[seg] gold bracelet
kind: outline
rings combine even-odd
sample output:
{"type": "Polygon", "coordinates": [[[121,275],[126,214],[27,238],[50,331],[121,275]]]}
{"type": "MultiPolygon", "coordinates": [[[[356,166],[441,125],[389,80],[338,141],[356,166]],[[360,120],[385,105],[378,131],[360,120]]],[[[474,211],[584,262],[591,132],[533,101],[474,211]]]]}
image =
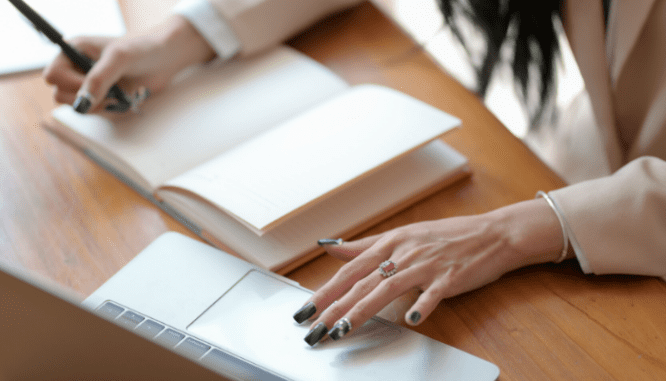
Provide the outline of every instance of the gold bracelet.
{"type": "Polygon", "coordinates": [[[564,219],[561,215],[559,211],[551,197],[546,193],[542,191],[537,191],[536,198],[540,197],[544,198],[557,217],[561,227],[563,236],[563,249],[561,254],[558,259],[553,262],[555,263],[559,263],[563,261],[566,257],[568,253],[569,241],[567,231],[565,225],[564,219]]]}

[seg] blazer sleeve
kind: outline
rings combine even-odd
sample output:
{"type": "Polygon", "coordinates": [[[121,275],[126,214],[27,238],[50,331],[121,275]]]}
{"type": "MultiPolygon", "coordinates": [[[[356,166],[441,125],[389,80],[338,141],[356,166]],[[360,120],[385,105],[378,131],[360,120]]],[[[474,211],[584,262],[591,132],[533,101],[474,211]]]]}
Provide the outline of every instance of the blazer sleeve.
{"type": "Polygon", "coordinates": [[[240,43],[240,55],[247,55],[278,44],[291,37],[325,16],[361,2],[360,0],[208,0],[218,10],[219,14],[230,26],[240,43]]]}
{"type": "Polygon", "coordinates": [[[583,270],[587,273],[604,274],[619,273],[641,275],[658,276],[666,279],[666,161],[653,157],[643,157],[630,162],[611,176],[583,182],[550,192],[551,197],[564,218],[569,239],[583,270]]]}

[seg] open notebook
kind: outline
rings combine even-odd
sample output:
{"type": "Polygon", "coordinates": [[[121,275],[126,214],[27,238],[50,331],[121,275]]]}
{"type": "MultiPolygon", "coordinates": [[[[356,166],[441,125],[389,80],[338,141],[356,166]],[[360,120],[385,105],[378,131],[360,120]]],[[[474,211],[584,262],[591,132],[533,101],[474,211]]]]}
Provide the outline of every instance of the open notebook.
{"type": "Polygon", "coordinates": [[[437,138],[461,124],[458,119],[400,92],[376,85],[350,86],[322,65],[289,48],[282,47],[261,56],[196,69],[185,74],[166,91],[148,100],[139,115],[79,115],[67,105],[53,111],[54,121],[46,124],[49,129],[81,149],[156,203],[184,220],[198,233],[213,243],[220,243],[246,259],[268,269],[286,271],[316,253],[316,240],[325,237],[349,237],[399,209],[467,174],[467,160],[437,138]]]}

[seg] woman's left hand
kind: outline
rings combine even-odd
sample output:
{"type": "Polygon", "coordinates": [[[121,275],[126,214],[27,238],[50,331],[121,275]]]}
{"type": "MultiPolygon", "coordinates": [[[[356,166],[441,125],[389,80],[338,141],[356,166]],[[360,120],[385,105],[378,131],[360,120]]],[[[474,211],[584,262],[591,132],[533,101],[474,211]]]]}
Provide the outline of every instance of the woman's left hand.
{"type": "Polygon", "coordinates": [[[562,233],[556,216],[544,200],[532,200],[506,207],[486,214],[414,223],[377,235],[351,242],[329,240],[323,245],[329,254],[348,262],[336,273],[334,277],[317,291],[293,317],[300,323],[314,316],[313,328],[305,339],[311,346],[320,341],[327,333],[332,339],[338,339],[363,324],[399,296],[415,288],[423,291],[404,317],[408,324],[415,325],[427,318],[441,300],[479,288],[499,278],[508,271],[534,263],[554,260],[562,249],[562,233]],[[380,263],[392,261],[398,269],[393,275],[386,276],[379,272],[380,263]],[[317,318],[317,312],[323,311],[317,318]]]}

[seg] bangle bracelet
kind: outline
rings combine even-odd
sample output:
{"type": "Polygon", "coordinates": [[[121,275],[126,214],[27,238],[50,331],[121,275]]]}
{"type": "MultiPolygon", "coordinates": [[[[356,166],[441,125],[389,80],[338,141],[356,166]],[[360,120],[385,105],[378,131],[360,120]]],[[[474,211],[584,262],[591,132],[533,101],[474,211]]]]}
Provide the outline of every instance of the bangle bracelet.
{"type": "Polygon", "coordinates": [[[536,195],[537,198],[540,197],[544,198],[550,207],[556,215],[561,227],[563,236],[563,249],[559,257],[553,263],[559,263],[563,261],[566,257],[568,253],[569,243],[568,235],[565,226],[564,218],[561,215],[556,206],[554,202],[548,194],[542,191],[538,191],[536,195]]]}

